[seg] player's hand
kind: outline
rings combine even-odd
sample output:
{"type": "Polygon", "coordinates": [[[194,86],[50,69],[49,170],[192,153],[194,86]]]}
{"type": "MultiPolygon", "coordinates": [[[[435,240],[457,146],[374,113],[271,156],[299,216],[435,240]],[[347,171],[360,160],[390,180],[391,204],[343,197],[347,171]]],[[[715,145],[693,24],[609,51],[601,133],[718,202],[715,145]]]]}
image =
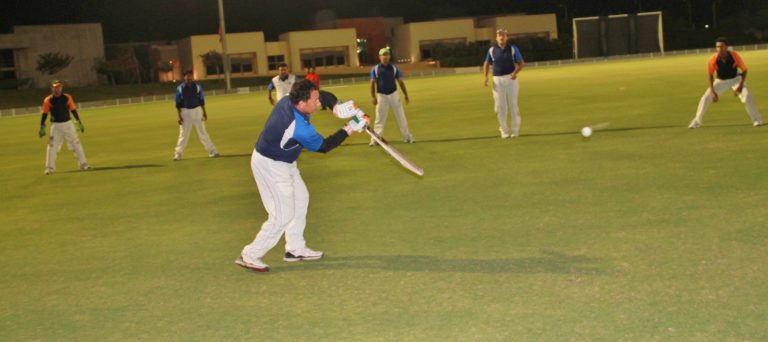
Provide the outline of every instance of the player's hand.
{"type": "Polygon", "coordinates": [[[177,121],[179,125],[182,125],[183,123],[183,118],[179,117],[178,121],[177,121]]]}
{"type": "Polygon", "coordinates": [[[270,104],[274,106],[275,104],[275,102],[273,98],[271,97],[269,97],[269,100],[270,104]]]}
{"type": "Polygon", "coordinates": [[[406,93],[405,95],[405,103],[408,104],[409,104],[409,97],[406,93]]]}
{"type": "Polygon", "coordinates": [[[336,117],[344,119],[352,117],[358,115],[365,115],[355,104],[353,100],[350,100],[343,103],[338,104],[333,107],[333,113],[336,117]]]}
{"type": "Polygon", "coordinates": [[[375,107],[378,103],[378,101],[376,97],[373,97],[372,102],[372,103],[375,107]]]}
{"type": "Polygon", "coordinates": [[[489,81],[487,77],[486,77],[484,81],[484,86],[487,87],[488,85],[488,81],[489,81]]]}
{"type": "Polygon", "coordinates": [[[512,80],[516,80],[517,75],[516,73],[512,73],[510,77],[512,80]]]}
{"type": "Polygon", "coordinates": [[[208,119],[207,114],[207,113],[203,113],[203,121],[207,121],[207,117],[208,119]]]}
{"type": "Polygon", "coordinates": [[[345,127],[345,128],[349,134],[350,131],[361,132],[369,125],[370,119],[367,115],[363,114],[359,115],[352,117],[352,118],[345,127]]]}
{"type": "Polygon", "coordinates": [[[712,101],[714,102],[718,102],[719,98],[718,94],[716,92],[712,92],[712,101]]]}
{"type": "Polygon", "coordinates": [[[43,123],[42,125],[40,125],[39,133],[39,137],[41,138],[45,136],[46,135],[45,126],[43,123]]]}
{"type": "Polygon", "coordinates": [[[81,121],[77,121],[76,123],[77,129],[81,131],[81,133],[84,133],[84,126],[81,121]]]}
{"type": "Polygon", "coordinates": [[[739,96],[741,93],[743,89],[743,85],[739,85],[734,91],[734,96],[739,96]]]}

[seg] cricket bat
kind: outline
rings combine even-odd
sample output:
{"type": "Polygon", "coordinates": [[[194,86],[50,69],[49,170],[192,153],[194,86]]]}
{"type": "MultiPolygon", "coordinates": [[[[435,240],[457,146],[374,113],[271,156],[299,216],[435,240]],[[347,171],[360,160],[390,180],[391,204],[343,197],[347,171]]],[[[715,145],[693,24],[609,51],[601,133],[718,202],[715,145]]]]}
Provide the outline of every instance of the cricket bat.
{"type": "Polygon", "coordinates": [[[403,155],[389,144],[386,140],[370,128],[370,127],[366,127],[366,132],[391,156],[396,160],[404,167],[410,171],[420,176],[424,176],[424,170],[409,160],[403,155]]]}

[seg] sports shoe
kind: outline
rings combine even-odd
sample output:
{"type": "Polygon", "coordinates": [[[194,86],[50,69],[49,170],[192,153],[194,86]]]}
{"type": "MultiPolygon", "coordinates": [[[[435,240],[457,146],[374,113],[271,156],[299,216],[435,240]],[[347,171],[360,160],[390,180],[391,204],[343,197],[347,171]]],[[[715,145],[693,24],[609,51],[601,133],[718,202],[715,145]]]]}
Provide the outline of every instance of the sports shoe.
{"type": "Polygon", "coordinates": [[[323,252],[319,251],[315,251],[306,247],[300,250],[286,251],[284,258],[284,261],[291,262],[306,260],[306,261],[313,260],[320,260],[323,256],[323,252]]]}
{"type": "Polygon", "coordinates": [[[174,161],[178,161],[182,160],[182,155],[178,153],[175,153],[173,159],[174,161]]]}
{"type": "Polygon", "coordinates": [[[83,162],[85,163],[81,163],[79,166],[81,170],[86,171],[90,169],[90,167],[87,163],[83,162]]]}
{"type": "Polygon", "coordinates": [[[241,254],[234,262],[242,267],[252,270],[256,272],[264,273],[269,272],[269,266],[263,262],[260,258],[258,259],[246,261],[241,254]]]}
{"type": "Polygon", "coordinates": [[[212,158],[214,158],[219,157],[219,153],[215,151],[211,153],[209,153],[209,157],[212,158]]]}
{"type": "Polygon", "coordinates": [[[54,173],[54,169],[50,168],[46,168],[44,171],[45,176],[46,175],[50,175],[54,173]]]}
{"type": "Polygon", "coordinates": [[[372,139],[369,144],[369,146],[374,147],[372,146],[376,146],[379,144],[374,140],[372,139]]]}
{"type": "Polygon", "coordinates": [[[701,122],[695,119],[693,119],[689,125],[688,128],[691,129],[699,128],[701,126],[701,122]]]}
{"type": "Polygon", "coordinates": [[[412,135],[409,135],[405,140],[404,138],[404,142],[408,144],[412,144],[416,141],[414,140],[412,135]]]}
{"type": "Polygon", "coordinates": [[[502,139],[506,139],[510,138],[511,135],[500,128],[500,130],[499,128],[500,134],[502,139]]]}
{"type": "Polygon", "coordinates": [[[763,125],[763,122],[761,121],[754,121],[753,123],[753,127],[758,127],[763,125]]]}

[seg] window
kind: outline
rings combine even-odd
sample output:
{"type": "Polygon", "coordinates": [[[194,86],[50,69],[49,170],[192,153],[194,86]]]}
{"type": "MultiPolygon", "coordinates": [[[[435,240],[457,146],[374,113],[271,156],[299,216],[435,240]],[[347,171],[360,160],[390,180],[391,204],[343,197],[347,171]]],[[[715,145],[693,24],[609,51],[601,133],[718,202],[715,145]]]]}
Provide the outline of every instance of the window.
{"type": "Polygon", "coordinates": [[[15,61],[14,54],[12,49],[0,49],[0,68],[14,68],[15,66],[15,61]]]}
{"type": "Polygon", "coordinates": [[[347,56],[349,48],[345,46],[343,47],[333,47],[310,49],[301,49],[300,52],[302,63],[305,68],[310,66],[321,67],[344,66],[348,66],[347,56]]]}
{"type": "Polygon", "coordinates": [[[251,53],[249,54],[242,54],[230,55],[231,73],[234,74],[241,75],[252,74],[254,69],[253,65],[254,65],[256,58],[256,53],[251,53]]]}
{"type": "Polygon", "coordinates": [[[273,56],[268,56],[268,69],[271,70],[277,70],[280,64],[285,62],[285,60],[284,55],[271,55],[273,56]]]}

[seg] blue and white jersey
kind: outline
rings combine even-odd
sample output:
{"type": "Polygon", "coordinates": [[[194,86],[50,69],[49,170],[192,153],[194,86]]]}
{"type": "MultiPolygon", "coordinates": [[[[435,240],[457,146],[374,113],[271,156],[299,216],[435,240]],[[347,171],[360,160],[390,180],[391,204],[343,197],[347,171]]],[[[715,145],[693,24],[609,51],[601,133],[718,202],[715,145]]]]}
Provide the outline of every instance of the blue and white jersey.
{"type": "Polygon", "coordinates": [[[276,90],[276,95],[277,101],[281,100],[281,99],[289,94],[293,85],[300,79],[296,76],[290,73],[285,79],[281,79],[279,75],[272,78],[270,82],[267,87],[268,91],[276,90]]]}
{"type": "Polygon", "coordinates": [[[371,70],[370,76],[372,80],[376,80],[377,86],[377,93],[388,95],[397,91],[396,79],[401,79],[403,76],[402,72],[393,64],[391,63],[385,66],[381,64],[374,65],[371,70]]]}
{"type": "Polygon", "coordinates": [[[256,151],[267,158],[288,163],[292,163],[297,160],[303,148],[313,151],[318,151],[324,142],[324,138],[317,132],[315,128],[310,122],[309,115],[299,112],[291,102],[287,96],[276,103],[255,146],[256,151]]]}
{"type": "Polygon", "coordinates": [[[192,82],[189,86],[183,81],[176,89],[175,100],[177,109],[178,108],[194,109],[205,104],[203,88],[195,82],[192,82]]]}
{"type": "Polygon", "coordinates": [[[501,76],[508,75],[515,71],[517,63],[523,62],[523,58],[518,48],[512,44],[507,44],[503,49],[497,45],[492,46],[488,51],[486,57],[485,62],[492,64],[493,76],[501,76]]]}

